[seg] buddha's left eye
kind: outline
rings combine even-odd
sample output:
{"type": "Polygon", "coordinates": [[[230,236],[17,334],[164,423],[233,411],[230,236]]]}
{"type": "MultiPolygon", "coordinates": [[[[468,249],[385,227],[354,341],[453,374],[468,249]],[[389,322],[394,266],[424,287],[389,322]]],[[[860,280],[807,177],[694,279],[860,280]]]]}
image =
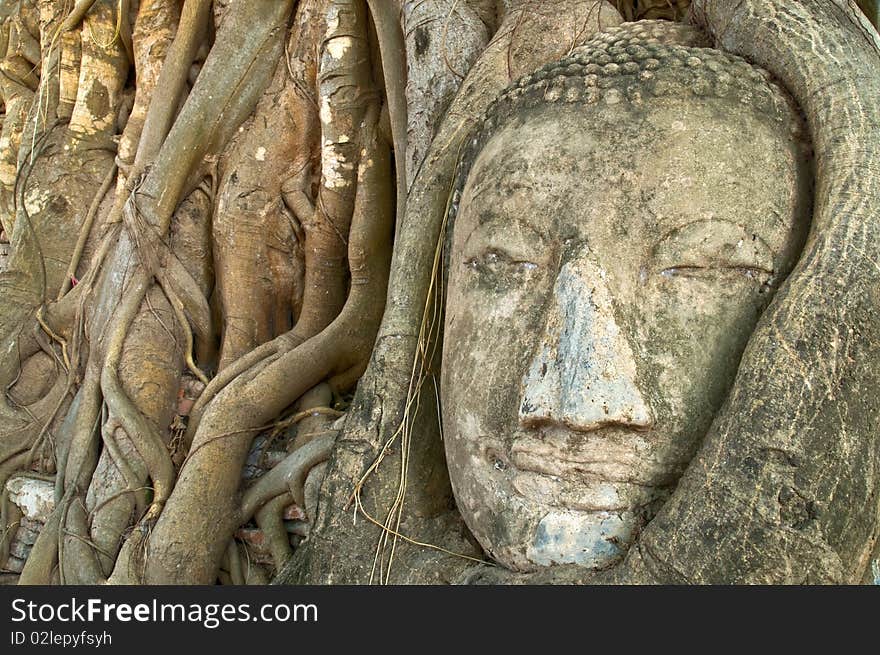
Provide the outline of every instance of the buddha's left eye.
{"type": "Polygon", "coordinates": [[[771,249],[758,235],[747,232],[742,226],[719,220],[708,220],[695,222],[673,231],[657,244],[653,252],[655,264],[664,277],[694,278],[720,280],[751,280],[763,285],[772,285],[774,281],[774,257],[771,249]]]}
{"type": "Polygon", "coordinates": [[[773,277],[773,271],[759,267],[730,264],[717,264],[704,266],[694,265],[682,265],[665,268],[661,271],[661,275],[667,277],[678,276],[700,278],[712,275],[727,274],[741,276],[747,279],[758,280],[763,282],[773,277]]]}
{"type": "Polygon", "coordinates": [[[775,286],[776,278],[773,272],[759,267],[728,265],[698,266],[682,265],[663,269],[660,273],[665,278],[684,278],[725,281],[731,283],[738,281],[751,282],[759,285],[758,289],[760,293],[766,293],[775,286]]]}

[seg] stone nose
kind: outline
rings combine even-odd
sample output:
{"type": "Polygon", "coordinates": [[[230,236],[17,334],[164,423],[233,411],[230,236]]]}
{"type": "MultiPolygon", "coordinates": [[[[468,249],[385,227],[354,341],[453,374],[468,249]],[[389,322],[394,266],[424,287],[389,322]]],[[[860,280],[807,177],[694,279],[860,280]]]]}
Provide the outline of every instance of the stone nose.
{"type": "Polygon", "coordinates": [[[519,417],[520,424],[524,427],[556,422],[578,431],[588,431],[615,424],[647,429],[654,424],[654,416],[637,383],[636,365],[630,345],[615,319],[611,298],[605,282],[605,274],[584,251],[563,265],[556,279],[553,298],[550,304],[537,350],[523,378],[519,417]]]}

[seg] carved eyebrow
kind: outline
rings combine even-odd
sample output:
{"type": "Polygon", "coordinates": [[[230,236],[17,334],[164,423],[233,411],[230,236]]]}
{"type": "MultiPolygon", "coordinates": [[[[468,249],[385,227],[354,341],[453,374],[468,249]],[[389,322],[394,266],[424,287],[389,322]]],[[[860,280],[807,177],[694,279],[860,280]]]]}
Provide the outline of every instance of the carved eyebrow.
{"type": "MultiPolygon", "coordinates": [[[[471,200],[476,199],[484,193],[490,191],[499,191],[498,179],[490,179],[483,182],[476,183],[471,189],[471,200]]],[[[522,181],[515,180],[507,184],[508,188],[516,191],[520,190],[533,191],[537,190],[538,186],[522,181]]]]}
{"type": "Polygon", "coordinates": [[[532,235],[538,243],[542,243],[546,240],[546,236],[534,226],[521,214],[516,214],[512,216],[502,216],[492,210],[488,212],[481,212],[477,218],[477,222],[467,236],[466,241],[480,228],[493,224],[500,228],[504,228],[512,222],[515,223],[525,231],[532,235]]]}
{"type": "MultiPolygon", "coordinates": [[[[500,191],[497,180],[491,180],[475,185],[471,193],[470,202],[487,192],[500,191]]],[[[522,227],[531,232],[543,241],[545,235],[530,223],[529,219],[531,214],[516,213],[509,218],[514,220],[522,227]]],[[[509,197],[517,192],[533,192],[539,189],[537,185],[522,181],[514,180],[505,187],[512,192],[505,197],[509,197]]],[[[496,221],[500,218],[497,212],[491,209],[489,211],[479,212],[477,216],[477,221],[478,225],[496,221]]]]}

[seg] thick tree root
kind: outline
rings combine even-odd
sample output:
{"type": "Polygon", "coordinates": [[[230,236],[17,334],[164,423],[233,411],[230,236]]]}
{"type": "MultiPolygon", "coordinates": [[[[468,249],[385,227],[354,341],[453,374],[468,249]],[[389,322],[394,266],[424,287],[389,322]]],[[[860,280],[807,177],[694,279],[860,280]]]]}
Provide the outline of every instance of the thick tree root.
{"type": "Polygon", "coordinates": [[[237,525],[238,512],[232,503],[245,455],[257,428],[273,418],[301,395],[331,374],[345,371],[368,358],[374,333],[367,326],[379,326],[387,277],[393,202],[390,196],[390,162],[387,148],[378,141],[374,123],[365,132],[366,143],[358,174],[357,194],[349,239],[349,267],[352,272],[351,292],[342,312],[323,332],[293,350],[279,356],[252,377],[245,376],[230,383],[213,401],[203,416],[186,463],[180,473],[175,490],[153,533],[153,557],[147,564],[148,581],[208,582],[215,575],[227,540],[237,525]],[[215,538],[189,538],[212,532],[215,538]]]}
{"type": "Polygon", "coordinates": [[[251,519],[260,507],[287,491],[299,506],[305,507],[304,487],[307,475],[313,467],[329,458],[336,435],[327,435],[317,438],[293,452],[283,461],[263,476],[244,493],[238,519],[239,524],[245,523],[251,519]]]}

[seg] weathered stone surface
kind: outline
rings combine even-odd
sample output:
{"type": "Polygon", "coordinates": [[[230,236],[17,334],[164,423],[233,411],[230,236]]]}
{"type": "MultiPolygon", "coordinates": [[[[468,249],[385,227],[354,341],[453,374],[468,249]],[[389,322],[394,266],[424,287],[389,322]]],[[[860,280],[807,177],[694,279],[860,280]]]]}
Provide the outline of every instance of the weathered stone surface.
{"type": "Polygon", "coordinates": [[[654,422],[654,417],[638,386],[636,366],[630,344],[616,322],[612,298],[603,280],[607,274],[585,253],[563,264],[556,279],[551,302],[547,305],[544,326],[537,349],[522,382],[522,400],[519,410],[519,423],[535,425],[550,421],[567,425],[575,429],[586,430],[621,422],[638,427],[650,428],[654,422]]]}
{"type": "MultiPolygon", "coordinates": [[[[472,532],[494,560],[519,571],[556,564],[606,565],[620,556],[687,467],[733,379],[740,355],[761,313],[792,266],[808,227],[809,152],[795,108],[766,74],[737,58],[703,49],[663,44],[642,26],[633,32],[621,29],[520,81],[491,109],[462,170],[462,192],[452,234],[441,386],[446,453],[457,505],[472,532]]],[[[699,38],[684,32],[686,42],[699,38]]]]}

